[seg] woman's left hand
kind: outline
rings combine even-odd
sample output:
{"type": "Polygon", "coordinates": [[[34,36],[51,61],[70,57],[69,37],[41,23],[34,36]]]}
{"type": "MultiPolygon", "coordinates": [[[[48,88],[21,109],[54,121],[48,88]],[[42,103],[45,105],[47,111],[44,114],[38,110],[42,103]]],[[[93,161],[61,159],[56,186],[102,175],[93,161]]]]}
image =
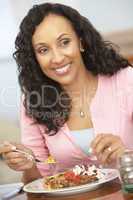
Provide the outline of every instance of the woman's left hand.
{"type": "Polygon", "coordinates": [[[116,161],[118,157],[120,157],[124,152],[126,148],[125,147],[120,137],[117,136],[112,134],[98,134],[94,140],[92,141],[91,146],[99,161],[103,164],[108,164],[112,162],[112,161],[116,161]]]}

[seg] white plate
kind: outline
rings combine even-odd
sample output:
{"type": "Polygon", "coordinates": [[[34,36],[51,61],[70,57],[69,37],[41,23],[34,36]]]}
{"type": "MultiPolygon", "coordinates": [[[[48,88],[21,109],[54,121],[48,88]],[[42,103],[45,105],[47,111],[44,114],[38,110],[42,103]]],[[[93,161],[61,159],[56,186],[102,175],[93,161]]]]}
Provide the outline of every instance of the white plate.
{"type": "Polygon", "coordinates": [[[21,183],[16,183],[6,184],[0,185],[0,200],[2,199],[6,199],[13,196],[19,192],[23,186],[24,184],[20,182],[21,183]]]}
{"type": "Polygon", "coordinates": [[[52,196],[59,195],[57,196],[75,194],[88,191],[94,190],[98,188],[103,184],[107,182],[111,181],[119,176],[119,174],[117,170],[115,169],[101,169],[102,173],[104,173],[104,177],[95,182],[87,184],[86,184],[79,186],[70,187],[61,189],[55,189],[49,190],[43,186],[44,182],[44,178],[36,180],[24,186],[23,190],[26,192],[33,193],[43,193],[52,196]]]}

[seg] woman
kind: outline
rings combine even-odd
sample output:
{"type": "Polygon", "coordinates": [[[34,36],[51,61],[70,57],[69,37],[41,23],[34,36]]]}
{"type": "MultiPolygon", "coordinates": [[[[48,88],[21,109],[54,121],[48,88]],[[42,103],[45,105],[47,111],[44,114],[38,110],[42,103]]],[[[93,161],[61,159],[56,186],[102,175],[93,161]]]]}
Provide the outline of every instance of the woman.
{"type": "Polygon", "coordinates": [[[103,40],[101,36],[86,18],[82,16],[75,10],[65,5],[46,3],[45,4],[37,5],[32,8],[22,22],[20,26],[20,31],[16,39],[16,50],[14,56],[18,65],[19,81],[23,95],[22,94],[21,117],[21,124],[22,144],[15,144],[16,148],[30,153],[40,160],[46,160],[50,155],[55,158],[57,163],[53,166],[49,164],[37,164],[32,160],[28,159],[23,153],[13,151],[14,147],[10,144],[5,144],[1,151],[9,167],[18,171],[23,171],[25,182],[30,181],[42,176],[50,175],[56,173],[81,162],[91,162],[91,158],[87,152],[91,146],[100,163],[109,165],[120,157],[126,148],[132,148],[133,136],[133,97],[132,93],[133,87],[133,70],[130,63],[116,52],[110,43],[103,40]]]}

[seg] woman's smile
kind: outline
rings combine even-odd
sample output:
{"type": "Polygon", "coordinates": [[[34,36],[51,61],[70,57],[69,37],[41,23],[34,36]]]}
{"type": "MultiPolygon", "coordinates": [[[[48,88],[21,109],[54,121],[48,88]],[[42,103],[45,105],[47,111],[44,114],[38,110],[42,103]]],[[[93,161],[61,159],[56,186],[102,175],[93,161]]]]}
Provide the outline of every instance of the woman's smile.
{"type": "Polygon", "coordinates": [[[53,69],[55,72],[55,74],[61,76],[66,75],[70,72],[72,63],[69,63],[64,65],[53,69]]]}

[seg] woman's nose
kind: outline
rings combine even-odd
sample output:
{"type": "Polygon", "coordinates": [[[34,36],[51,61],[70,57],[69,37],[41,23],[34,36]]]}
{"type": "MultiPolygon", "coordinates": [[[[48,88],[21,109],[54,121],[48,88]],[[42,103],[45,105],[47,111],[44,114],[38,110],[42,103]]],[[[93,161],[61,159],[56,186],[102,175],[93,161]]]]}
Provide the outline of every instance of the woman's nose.
{"type": "Polygon", "coordinates": [[[53,53],[52,58],[52,63],[57,64],[59,64],[63,62],[64,58],[64,56],[59,50],[55,50],[53,53]]]}

